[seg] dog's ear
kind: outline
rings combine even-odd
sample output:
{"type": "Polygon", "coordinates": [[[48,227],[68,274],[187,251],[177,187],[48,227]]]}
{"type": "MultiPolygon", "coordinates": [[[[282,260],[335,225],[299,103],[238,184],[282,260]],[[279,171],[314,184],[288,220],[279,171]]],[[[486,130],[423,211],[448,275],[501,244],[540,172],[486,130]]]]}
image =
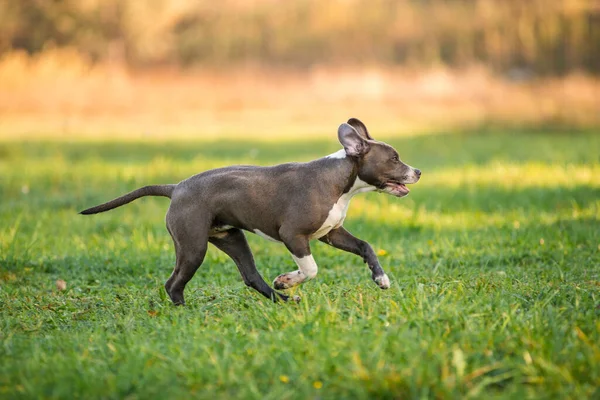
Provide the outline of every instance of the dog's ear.
{"type": "Polygon", "coordinates": [[[358,119],[354,118],[350,118],[347,123],[353,127],[355,128],[355,129],[364,139],[369,140],[373,140],[363,122],[362,122],[358,119]]]}
{"type": "Polygon", "coordinates": [[[338,138],[341,144],[342,144],[347,155],[356,157],[364,155],[368,152],[370,147],[368,142],[356,131],[354,127],[346,123],[342,123],[338,129],[338,138]]]}

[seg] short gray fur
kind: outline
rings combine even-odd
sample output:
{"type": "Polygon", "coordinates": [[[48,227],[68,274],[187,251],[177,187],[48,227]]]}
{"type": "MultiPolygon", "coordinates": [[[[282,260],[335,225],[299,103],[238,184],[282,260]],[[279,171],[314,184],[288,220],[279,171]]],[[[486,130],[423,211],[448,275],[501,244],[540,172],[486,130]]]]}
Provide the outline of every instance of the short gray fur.
{"type": "MultiPolygon", "coordinates": [[[[203,262],[209,241],[230,256],[237,266],[245,283],[272,300],[288,300],[288,296],[275,291],[266,283],[257,270],[243,231],[259,231],[284,244],[297,259],[309,256],[311,236],[322,226],[333,206],[343,194],[348,192],[358,179],[378,190],[399,197],[405,196],[409,192],[404,184],[415,183],[420,179],[421,172],[401,162],[395,149],[384,143],[373,140],[363,123],[354,118],[338,127],[338,137],[346,152],[340,157],[326,157],[304,163],[289,163],[266,167],[250,166],[233,166],[211,170],[195,175],[175,185],[146,186],[104,204],[82,211],[81,214],[93,214],[110,210],[144,196],[162,196],[172,198],[166,217],[166,225],[175,245],[176,267],[164,286],[174,304],[184,304],[183,289],[203,262]]],[[[380,282],[385,275],[371,246],[366,242],[356,238],[341,226],[331,230],[318,239],[332,246],[361,256],[372,272],[372,279],[386,289],[380,282]]]]}

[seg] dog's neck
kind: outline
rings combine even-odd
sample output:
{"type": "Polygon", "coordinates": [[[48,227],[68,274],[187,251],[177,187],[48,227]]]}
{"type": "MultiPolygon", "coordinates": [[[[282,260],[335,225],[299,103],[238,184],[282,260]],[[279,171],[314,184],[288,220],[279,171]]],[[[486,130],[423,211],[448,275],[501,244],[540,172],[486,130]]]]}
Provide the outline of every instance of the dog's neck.
{"type": "Polygon", "coordinates": [[[359,193],[376,190],[375,187],[361,180],[358,175],[359,171],[359,158],[348,156],[343,148],[336,152],[314,161],[318,166],[319,176],[328,180],[331,185],[337,189],[339,196],[350,194],[351,197],[359,193]]]}

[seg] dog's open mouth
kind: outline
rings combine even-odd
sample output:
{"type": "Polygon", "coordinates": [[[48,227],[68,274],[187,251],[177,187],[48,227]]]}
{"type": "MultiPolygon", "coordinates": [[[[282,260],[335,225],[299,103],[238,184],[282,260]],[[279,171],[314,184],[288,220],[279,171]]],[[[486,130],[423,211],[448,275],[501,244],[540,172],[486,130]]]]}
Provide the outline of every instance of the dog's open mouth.
{"type": "Polygon", "coordinates": [[[405,184],[393,181],[389,181],[384,184],[382,189],[386,192],[395,196],[400,197],[407,196],[410,191],[405,184]]]}

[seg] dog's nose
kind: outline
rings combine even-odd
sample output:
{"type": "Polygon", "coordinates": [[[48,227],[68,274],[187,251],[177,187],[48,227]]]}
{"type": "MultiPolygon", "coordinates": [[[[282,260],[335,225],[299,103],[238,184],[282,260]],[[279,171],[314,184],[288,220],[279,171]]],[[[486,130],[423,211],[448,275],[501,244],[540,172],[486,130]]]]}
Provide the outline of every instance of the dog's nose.
{"type": "Polygon", "coordinates": [[[420,177],[421,175],[421,171],[419,169],[415,169],[414,171],[417,176],[420,177]]]}

